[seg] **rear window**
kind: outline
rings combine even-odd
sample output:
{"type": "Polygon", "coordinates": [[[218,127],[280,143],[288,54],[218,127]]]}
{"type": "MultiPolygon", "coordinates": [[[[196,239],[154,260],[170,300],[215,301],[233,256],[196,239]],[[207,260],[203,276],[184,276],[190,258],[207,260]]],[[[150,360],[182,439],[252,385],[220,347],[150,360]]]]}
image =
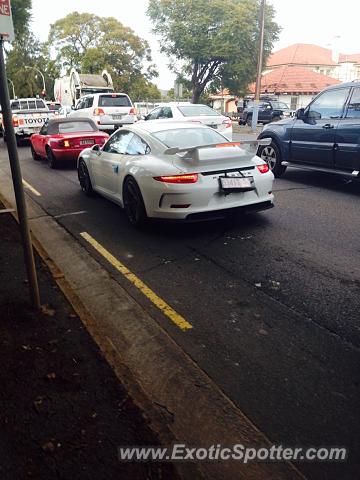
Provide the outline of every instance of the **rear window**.
{"type": "Polygon", "coordinates": [[[228,140],[211,128],[196,128],[173,129],[151,133],[153,136],[159,140],[165,145],[170,148],[175,147],[183,148],[186,147],[199,146],[217,143],[226,143],[228,140]]]}
{"type": "Polygon", "coordinates": [[[179,106],[177,107],[182,114],[186,117],[195,116],[220,116],[220,114],[211,108],[205,105],[188,105],[184,106],[179,106]]]}
{"type": "Polygon", "coordinates": [[[126,95],[115,95],[110,94],[108,95],[101,95],[99,98],[99,104],[98,102],[99,107],[131,107],[132,105],[129,99],[126,95]]]}
{"type": "Polygon", "coordinates": [[[61,108],[61,104],[47,104],[49,110],[52,111],[59,111],[61,108]]]}
{"type": "Polygon", "coordinates": [[[37,100],[33,99],[35,100],[23,100],[11,102],[11,109],[15,110],[19,109],[23,110],[36,109],[45,109],[47,108],[45,104],[41,99],[37,100]]]}
{"type": "Polygon", "coordinates": [[[90,122],[82,121],[75,121],[73,122],[69,122],[59,123],[59,134],[66,133],[89,132],[91,132],[96,131],[94,127],[90,122]]]}

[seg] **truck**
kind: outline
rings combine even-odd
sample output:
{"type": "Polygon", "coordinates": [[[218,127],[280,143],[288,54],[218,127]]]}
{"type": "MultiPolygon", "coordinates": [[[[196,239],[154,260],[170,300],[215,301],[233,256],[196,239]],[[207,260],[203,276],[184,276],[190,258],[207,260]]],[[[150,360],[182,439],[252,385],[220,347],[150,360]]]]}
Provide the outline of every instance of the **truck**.
{"type": "MultiPolygon", "coordinates": [[[[50,112],[43,99],[38,98],[22,98],[9,101],[12,113],[12,118],[17,144],[20,145],[22,141],[28,139],[34,133],[38,133],[45,122],[54,115],[54,112],[50,112]]],[[[4,141],[6,141],[6,131],[3,131],[4,141]]]]}
{"type": "Polygon", "coordinates": [[[110,93],[114,92],[113,82],[110,74],[104,69],[101,74],[90,74],[80,73],[74,68],[72,68],[69,76],[62,77],[55,80],[54,89],[54,95],[55,101],[61,103],[62,106],[66,106],[73,107],[83,95],[96,93],[110,93]]]}

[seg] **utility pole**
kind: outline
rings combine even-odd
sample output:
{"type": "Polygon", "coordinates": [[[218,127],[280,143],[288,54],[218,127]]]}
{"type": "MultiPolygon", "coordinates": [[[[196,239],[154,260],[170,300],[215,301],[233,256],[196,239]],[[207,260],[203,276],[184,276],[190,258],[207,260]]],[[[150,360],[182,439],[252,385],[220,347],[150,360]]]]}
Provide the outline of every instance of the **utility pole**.
{"type": "Polygon", "coordinates": [[[256,132],[258,118],[259,106],[260,95],[261,85],[261,79],[263,59],[264,32],[265,7],[266,0],[261,0],[260,12],[259,17],[259,43],[257,65],[257,72],[255,94],[251,128],[253,132],[256,132]]]}
{"type": "Polygon", "coordinates": [[[4,38],[1,33],[0,40],[0,100],[2,108],[3,124],[7,139],[7,146],[17,207],[17,211],[22,241],[25,261],[32,305],[37,309],[41,308],[37,278],[35,265],[27,213],[25,198],[22,181],[22,177],[17,148],[15,134],[12,121],[12,116],[6,71],[3,50],[4,38]]]}
{"type": "Polygon", "coordinates": [[[14,85],[13,81],[9,78],[7,78],[8,82],[11,83],[12,87],[13,95],[13,99],[14,99],[16,98],[14,85]]]}

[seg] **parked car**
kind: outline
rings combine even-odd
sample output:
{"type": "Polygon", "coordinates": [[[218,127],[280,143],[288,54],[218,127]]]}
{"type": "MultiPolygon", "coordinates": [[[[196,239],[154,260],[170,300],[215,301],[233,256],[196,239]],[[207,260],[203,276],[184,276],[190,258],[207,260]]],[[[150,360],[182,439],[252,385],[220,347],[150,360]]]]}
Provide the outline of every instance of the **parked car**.
{"type": "MultiPolygon", "coordinates": [[[[278,121],[285,117],[289,117],[291,113],[289,106],[285,103],[277,100],[260,100],[259,106],[258,117],[258,122],[264,124],[278,121]]],[[[240,125],[251,125],[254,105],[254,101],[249,101],[247,105],[243,110],[240,117],[239,122],[240,125]]]]}
{"type": "Polygon", "coordinates": [[[77,103],[73,110],[67,115],[70,117],[86,117],[90,118],[95,122],[99,129],[111,133],[118,128],[124,125],[132,124],[137,121],[136,111],[128,95],[121,93],[96,93],[82,96],[77,103]]]}
{"type": "Polygon", "coordinates": [[[98,145],[103,145],[110,136],[106,133],[100,131],[92,120],[87,118],[62,118],[57,117],[45,123],[38,134],[33,134],[30,139],[31,143],[31,152],[34,160],[39,160],[46,158],[51,169],[55,168],[60,161],[73,161],[77,159],[82,150],[89,146],[98,145]]]}
{"type": "Polygon", "coordinates": [[[103,147],[96,145],[83,151],[78,160],[78,175],[81,188],[88,195],[95,191],[123,207],[130,222],[136,226],[143,224],[147,218],[157,218],[196,221],[211,218],[220,218],[235,210],[256,211],[267,209],[273,206],[272,186],[274,177],[266,163],[238,143],[229,142],[225,137],[212,128],[200,124],[148,121],[117,130],[110,138],[103,147]]]}
{"type": "Polygon", "coordinates": [[[270,138],[272,143],[268,146],[260,146],[258,154],[263,160],[267,161],[275,176],[279,176],[284,173],[288,165],[315,170],[345,174],[359,179],[360,162],[360,82],[352,82],[331,86],[323,91],[306,107],[298,110],[295,118],[286,119],[265,126],[259,137],[261,139],[270,138]]]}
{"type": "Polygon", "coordinates": [[[198,122],[213,128],[230,140],[232,140],[232,122],[230,118],[223,115],[206,105],[200,104],[192,104],[189,102],[170,102],[160,105],[143,118],[143,120],[167,120],[177,122],[181,121],[198,122]]]}

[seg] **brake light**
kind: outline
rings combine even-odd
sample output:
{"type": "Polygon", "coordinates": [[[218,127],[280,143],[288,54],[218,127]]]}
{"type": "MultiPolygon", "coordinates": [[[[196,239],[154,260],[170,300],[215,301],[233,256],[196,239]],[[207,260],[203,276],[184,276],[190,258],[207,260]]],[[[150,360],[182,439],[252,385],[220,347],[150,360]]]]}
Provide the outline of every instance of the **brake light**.
{"type": "Polygon", "coordinates": [[[13,125],[14,127],[18,127],[19,125],[19,120],[17,116],[15,115],[13,115],[12,119],[13,125]]]}
{"type": "Polygon", "coordinates": [[[266,163],[258,165],[257,164],[257,169],[258,169],[260,173],[267,173],[269,170],[269,165],[266,163]]]}
{"type": "Polygon", "coordinates": [[[103,109],[97,107],[97,108],[94,109],[93,114],[93,115],[98,116],[105,115],[105,113],[103,109]]]}
{"type": "Polygon", "coordinates": [[[224,125],[225,125],[226,128],[230,128],[232,126],[232,122],[230,118],[225,119],[222,123],[224,125]]]}
{"type": "Polygon", "coordinates": [[[137,111],[136,113],[136,108],[132,107],[129,112],[129,114],[131,114],[136,115],[137,111]]]}
{"type": "Polygon", "coordinates": [[[73,142],[69,140],[62,140],[58,141],[58,146],[64,148],[68,148],[73,146],[73,142]]]}
{"type": "Polygon", "coordinates": [[[236,147],[234,146],[239,147],[241,144],[241,142],[226,142],[228,143],[224,143],[218,144],[217,143],[216,148],[231,147],[236,147]]]}
{"type": "Polygon", "coordinates": [[[193,173],[191,174],[187,174],[168,176],[162,176],[154,177],[155,180],[167,183],[182,184],[196,183],[198,180],[198,175],[197,173],[193,173]]]}

